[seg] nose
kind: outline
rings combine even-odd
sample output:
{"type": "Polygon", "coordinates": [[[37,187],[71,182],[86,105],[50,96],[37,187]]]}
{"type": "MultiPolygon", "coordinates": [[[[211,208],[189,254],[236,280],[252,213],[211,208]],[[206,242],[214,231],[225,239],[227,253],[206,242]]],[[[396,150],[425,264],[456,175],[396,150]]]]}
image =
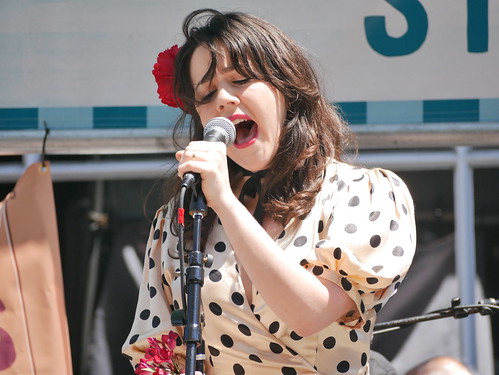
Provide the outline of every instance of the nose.
{"type": "Polygon", "coordinates": [[[228,111],[232,111],[241,103],[237,95],[226,88],[220,87],[218,91],[217,100],[217,110],[221,115],[228,111]]]}

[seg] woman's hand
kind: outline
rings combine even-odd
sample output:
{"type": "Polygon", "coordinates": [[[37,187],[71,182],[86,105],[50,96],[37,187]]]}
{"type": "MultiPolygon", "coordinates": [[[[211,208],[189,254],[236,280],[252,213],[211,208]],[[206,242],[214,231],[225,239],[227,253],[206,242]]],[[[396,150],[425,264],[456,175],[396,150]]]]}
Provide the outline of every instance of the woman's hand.
{"type": "Polygon", "coordinates": [[[226,146],[221,142],[192,141],[188,145],[184,151],[178,151],[175,156],[179,162],[178,173],[180,179],[187,172],[200,173],[202,189],[208,205],[216,211],[229,200],[235,197],[231,189],[228,172],[226,150],[226,146]]]}

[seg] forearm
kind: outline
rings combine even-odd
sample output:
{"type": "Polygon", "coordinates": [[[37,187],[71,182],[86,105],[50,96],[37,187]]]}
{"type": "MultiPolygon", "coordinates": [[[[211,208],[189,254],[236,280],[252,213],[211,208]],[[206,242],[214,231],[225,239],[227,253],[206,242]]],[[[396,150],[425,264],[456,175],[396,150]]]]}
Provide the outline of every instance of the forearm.
{"type": "Polygon", "coordinates": [[[351,309],[353,305],[352,301],[341,288],[331,282],[319,279],[296,262],[289,259],[284,252],[235,197],[225,197],[226,201],[218,205],[216,211],[224,227],[226,233],[233,247],[239,263],[243,266],[251,281],[272,310],[288,325],[299,334],[303,336],[310,335],[327,326],[351,309]]]}

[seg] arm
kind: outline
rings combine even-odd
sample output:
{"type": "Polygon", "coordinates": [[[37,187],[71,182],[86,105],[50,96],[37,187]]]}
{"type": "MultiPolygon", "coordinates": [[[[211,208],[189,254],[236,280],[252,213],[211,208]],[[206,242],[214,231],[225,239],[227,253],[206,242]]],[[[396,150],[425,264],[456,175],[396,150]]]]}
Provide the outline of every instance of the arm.
{"type": "Polygon", "coordinates": [[[239,201],[230,188],[226,163],[225,147],[222,143],[191,142],[184,152],[177,152],[177,158],[180,162],[178,173],[181,177],[186,171],[200,172],[202,180],[202,188],[207,200],[208,205],[214,209],[222,223],[239,261],[254,285],[273,311],[288,325],[299,334],[303,336],[312,334],[327,326],[352,309],[353,303],[346,293],[333,282],[318,278],[298,264],[288,260],[281,249],[239,201]]]}
{"type": "Polygon", "coordinates": [[[308,336],[326,327],[355,307],[353,302],[344,290],[331,281],[317,277],[297,263],[289,260],[283,251],[257,222],[236,197],[228,197],[227,202],[221,203],[217,213],[233,246],[236,255],[256,288],[273,311],[288,325],[301,336],[308,336]]]}

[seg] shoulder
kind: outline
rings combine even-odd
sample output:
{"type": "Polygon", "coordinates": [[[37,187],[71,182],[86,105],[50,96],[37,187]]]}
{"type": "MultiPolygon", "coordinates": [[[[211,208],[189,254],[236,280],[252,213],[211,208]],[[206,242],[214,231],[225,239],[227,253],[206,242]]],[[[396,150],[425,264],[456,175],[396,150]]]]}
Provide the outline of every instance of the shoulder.
{"type": "Polygon", "coordinates": [[[408,188],[402,179],[395,173],[389,170],[381,168],[370,168],[357,166],[346,163],[335,161],[331,161],[328,166],[326,172],[322,195],[324,203],[331,208],[331,204],[335,207],[343,205],[351,209],[362,207],[366,209],[374,208],[379,209],[390,210],[391,207],[411,217],[414,209],[411,195],[408,188]]]}
{"type": "Polygon", "coordinates": [[[335,186],[337,190],[342,190],[357,185],[363,187],[368,187],[371,193],[374,193],[376,184],[380,184],[381,187],[397,190],[403,189],[407,189],[407,187],[402,179],[397,174],[390,170],[382,168],[372,168],[357,166],[343,162],[335,161],[331,161],[328,165],[326,170],[325,181],[335,186]]]}
{"type": "Polygon", "coordinates": [[[329,163],[326,169],[326,181],[337,185],[340,190],[347,184],[360,181],[364,178],[366,173],[369,173],[369,169],[363,167],[357,166],[343,162],[333,160],[329,162],[329,163]]]}
{"type": "Polygon", "coordinates": [[[334,160],[331,160],[328,164],[326,170],[326,178],[332,179],[331,181],[357,182],[362,180],[366,177],[373,179],[383,179],[385,178],[392,179],[395,184],[399,184],[402,180],[394,172],[387,169],[376,167],[368,167],[351,164],[334,160]]]}
{"type": "Polygon", "coordinates": [[[154,245],[151,243],[162,238],[163,240],[162,242],[158,242],[158,244],[161,244],[171,232],[171,223],[173,218],[174,208],[172,204],[168,203],[158,208],[155,214],[150,227],[150,234],[149,241],[150,245],[154,245]]]}
{"type": "Polygon", "coordinates": [[[163,220],[171,220],[173,216],[174,212],[174,203],[175,202],[171,201],[168,203],[166,203],[159,207],[156,212],[153,221],[156,224],[158,221],[163,220]]]}

